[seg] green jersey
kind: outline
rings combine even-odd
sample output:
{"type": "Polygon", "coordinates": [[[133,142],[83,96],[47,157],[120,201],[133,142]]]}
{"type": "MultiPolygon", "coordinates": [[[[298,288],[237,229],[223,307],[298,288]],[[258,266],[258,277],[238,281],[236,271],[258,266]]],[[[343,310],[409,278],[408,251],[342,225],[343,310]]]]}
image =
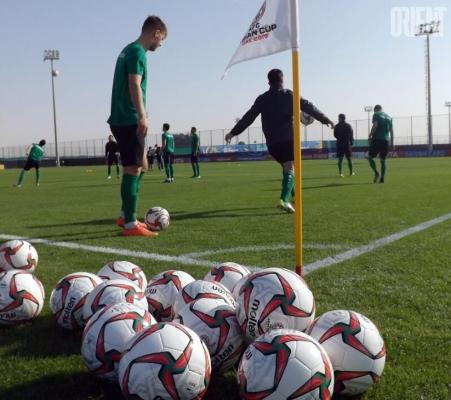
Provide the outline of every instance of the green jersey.
{"type": "Polygon", "coordinates": [[[375,112],[373,116],[373,123],[377,122],[377,127],[376,131],[373,136],[374,139],[381,140],[390,141],[390,138],[392,126],[392,118],[384,112],[375,112]]]}
{"type": "Polygon", "coordinates": [[[130,95],[128,79],[130,74],[139,75],[142,77],[141,82],[141,90],[144,107],[146,103],[147,71],[146,50],[138,43],[134,42],[126,46],[120,54],[117,60],[114,74],[111,105],[111,114],[108,120],[109,125],[136,125],[139,119],[137,111],[134,106],[130,95]]]}
{"type": "Polygon", "coordinates": [[[165,142],[165,146],[164,151],[166,152],[173,153],[175,148],[174,143],[174,138],[172,134],[168,132],[165,132],[162,134],[162,138],[165,142]]]}
{"type": "Polygon", "coordinates": [[[37,144],[32,144],[32,146],[29,152],[28,158],[29,158],[35,161],[40,161],[42,158],[44,154],[44,150],[42,147],[37,144]]]}
{"type": "Polygon", "coordinates": [[[194,153],[199,151],[199,146],[200,142],[198,134],[194,133],[191,136],[191,152],[194,153]]]}

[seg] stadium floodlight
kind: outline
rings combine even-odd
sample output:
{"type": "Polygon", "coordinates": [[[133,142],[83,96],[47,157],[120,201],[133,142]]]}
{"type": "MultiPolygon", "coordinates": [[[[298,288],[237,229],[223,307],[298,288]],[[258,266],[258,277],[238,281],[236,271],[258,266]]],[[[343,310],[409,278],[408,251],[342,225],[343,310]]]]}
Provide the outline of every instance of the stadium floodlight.
{"type": "Polygon", "coordinates": [[[52,88],[53,112],[54,126],[55,146],[55,150],[56,166],[58,167],[60,166],[60,162],[58,150],[57,128],[56,117],[56,108],[55,97],[54,82],[54,78],[59,75],[59,71],[53,68],[53,62],[60,59],[58,50],[44,50],[44,55],[43,62],[50,60],[50,68],[52,88]]]}
{"type": "Polygon", "coordinates": [[[368,113],[368,137],[369,135],[371,130],[370,119],[370,114],[373,110],[373,107],[371,106],[365,106],[364,109],[364,111],[368,113]]]}
{"type": "Polygon", "coordinates": [[[451,101],[447,101],[446,103],[445,101],[445,107],[449,108],[448,109],[448,114],[449,132],[449,144],[451,144],[451,101]]]}
{"type": "Polygon", "coordinates": [[[426,38],[425,46],[426,82],[426,88],[427,110],[428,116],[427,120],[429,152],[433,150],[433,138],[432,121],[431,98],[431,78],[430,55],[430,43],[429,36],[439,32],[440,25],[441,21],[437,21],[432,21],[428,23],[421,24],[418,26],[418,30],[415,36],[425,36],[426,38]]]}

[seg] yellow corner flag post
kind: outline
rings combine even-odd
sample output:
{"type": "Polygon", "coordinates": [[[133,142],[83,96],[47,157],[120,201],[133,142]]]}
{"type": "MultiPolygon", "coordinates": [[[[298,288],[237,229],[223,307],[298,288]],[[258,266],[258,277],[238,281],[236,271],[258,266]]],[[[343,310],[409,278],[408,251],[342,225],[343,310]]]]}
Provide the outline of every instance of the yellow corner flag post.
{"type": "MultiPolygon", "coordinates": [[[[303,259],[303,234],[302,230],[303,224],[303,218],[302,179],[302,164],[301,139],[300,97],[301,99],[300,86],[300,74],[299,47],[295,47],[292,51],[293,96],[293,116],[294,136],[293,136],[295,172],[295,267],[297,275],[302,275],[303,259]]],[[[298,0],[292,0],[292,29],[298,36],[299,15],[298,4],[298,0]]]]}

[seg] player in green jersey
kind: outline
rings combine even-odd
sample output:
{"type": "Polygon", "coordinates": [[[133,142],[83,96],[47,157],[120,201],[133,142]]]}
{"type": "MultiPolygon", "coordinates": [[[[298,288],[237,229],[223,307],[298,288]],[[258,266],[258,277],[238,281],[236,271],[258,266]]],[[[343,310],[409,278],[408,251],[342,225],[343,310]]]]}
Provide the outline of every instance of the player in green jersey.
{"type": "Polygon", "coordinates": [[[390,145],[393,147],[393,127],[392,118],[384,112],[381,105],[377,105],[374,107],[373,124],[369,137],[369,144],[370,142],[368,157],[369,163],[371,168],[374,172],[374,176],[373,183],[384,183],[386,171],[386,158],[388,154],[390,145]],[[375,160],[374,160],[379,154],[381,165],[381,173],[378,172],[375,160]]]}
{"type": "Polygon", "coordinates": [[[16,187],[21,187],[26,173],[32,168],[35,168],[36,172],[36,186],[40,186],[40,162],[43,157],[44,153],[43,147],[45,146],[46,142],[45,140],[41,140],[38,144],[33,144],[28,147],[26,153],[28,156],[26,163],[19,176],[19,179],[16,187]]]}
{"type": "Polygon", "coordinates": [[[162,149],[163,155],[164,165],[166,176],[164,183],[172,183],[174,180],[174,171],[173,166],[175,145],[174,144],[174,139],[173,135],[169,132],[170,126],[167,122],[163,124],[162,143],[162,149]]]}
{"type": "Polygon", "coordinates": [[[192,126],[191,131],[191,163],[193,171],[193,174],[192,178],[200,178],[199,160],[200,144],[200,139],[198,134],[197,133],[197,128],[192,126]]]}
{"type": "Polygon", "coordinates": [[[149,16],[144,22],[139,38],[125,47],[121,52],[117,60],[114,75],[111,106],[111,113],[108,121],[111,130],[118,144],[123,168],[123,174],[120,193],[122,201],[121,216],[117,219],[116,224],[123,227],[123,236],[157,236],[157,234],[147,229],[145,225],[137,220],[136,214],[142,176],[146,165],[145,148],[145,139],[149,125],[146,110],[147,66],[146,51],[157,51],[167,34],[167,28],[163,21],[157,16],[149,16]]]}

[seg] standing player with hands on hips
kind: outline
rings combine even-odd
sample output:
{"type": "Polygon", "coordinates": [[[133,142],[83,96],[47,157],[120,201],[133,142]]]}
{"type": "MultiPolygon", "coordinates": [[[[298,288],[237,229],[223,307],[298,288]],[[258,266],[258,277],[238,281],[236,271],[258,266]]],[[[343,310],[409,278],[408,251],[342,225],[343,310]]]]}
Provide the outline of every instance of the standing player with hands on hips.
{"type": "Polygon", "coordinates": [[[149,16],[144,22],[139,38],[125,47],[121,52],[117,60],[114,75],[111,105],[111,114],[108,121],[112,133],[117,141],[123,167],[123,174],[120,193],[122,201],[121,214],[115,223],[123,229],[123,236],[157,236],[158,234],[147,229],[145,225],[137,220],[136,216],[141,180],[144,173],[141,169],[146,166],[145,149],[145,138],[147,134],[149,124],[145,109],[146,101],[147,75],[147,64],[146,51],[157,51],[167,34],[166,24],[157,16],[149,16]]]}
{"type": "MultiPolygon", "coordinates": [[[[230,143],[231,139],[241,133],[252,124],[259,114],[261,114],[262,127],[269,153],[282,166],[283,172],[282,189],[280,199],[279,207],[292,214],[295,210],[288,197],[294,195],[294,162],[293,139],[293,91],[283,88],[283,72],[278,69],[272,69],[268,74],[269,90],[257,97],[253,105],[236,124],[234,128],[225,137],[227,143],[230,143]]],[[[333,122],[306,99],[300,99],[300,107],[302,111],[320,122],[334,128],[333,122]]]]}

